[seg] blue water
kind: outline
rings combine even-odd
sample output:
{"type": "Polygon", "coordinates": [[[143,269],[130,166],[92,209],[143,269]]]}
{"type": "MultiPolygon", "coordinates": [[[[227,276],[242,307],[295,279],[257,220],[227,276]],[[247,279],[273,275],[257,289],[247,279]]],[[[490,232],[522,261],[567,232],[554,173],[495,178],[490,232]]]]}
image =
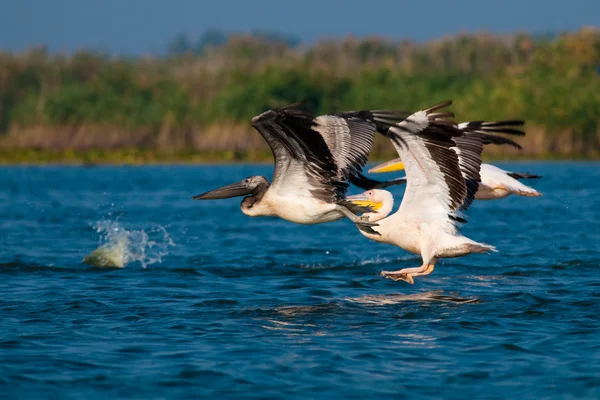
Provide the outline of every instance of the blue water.
{"type": "Polygon", "coordinates": [[[210,202],[191,201],[190,196],[253,174],[271,175],[271,166],[175,167],[0,167],[0,394],[14,398],[303,398],[546,398],[600,398],[600,163],[535,163],[498,165],[543,175],[542,180],[530,181],[545,196],[474,202],[464,233],[473,239],[496,245],[501,252],[440,261],[433,274],[417,280],[414,286],[381,278],[378,272],[420,265],[420,258],[395,247],[367,241],[348,220],[317,226],[301,226],[272,218],[247,218],[239,211],[239,199],[210,202]],[[99,268],[81,262],[95,248],[115,245],[125,268],[99,268]]]}

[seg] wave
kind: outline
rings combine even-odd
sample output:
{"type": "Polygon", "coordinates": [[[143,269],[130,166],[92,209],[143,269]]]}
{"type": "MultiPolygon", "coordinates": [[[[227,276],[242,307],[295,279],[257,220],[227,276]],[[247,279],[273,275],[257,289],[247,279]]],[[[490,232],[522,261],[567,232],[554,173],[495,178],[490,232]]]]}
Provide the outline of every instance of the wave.
{"type": "Polygon", "coordinates": [[[468,298],[446,294],[441,290],[439,291],[431,291],[422,293],[410,294],[394,294],[372,295],[365,295],[355,298],[345,298],[345,300],[349,302],[370,305],[390,305],[408,301],[422,301],[445,302],[461,304],[476,303],[480,300],[476,297],[468,298]]]}

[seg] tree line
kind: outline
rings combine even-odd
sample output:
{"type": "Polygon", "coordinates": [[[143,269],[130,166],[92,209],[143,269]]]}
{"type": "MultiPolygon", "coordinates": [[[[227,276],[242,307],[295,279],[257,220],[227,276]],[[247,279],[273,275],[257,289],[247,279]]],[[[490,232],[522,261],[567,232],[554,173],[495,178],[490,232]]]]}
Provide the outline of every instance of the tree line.
{"type": "MultiPolygon", "coordinates": [[[[268,149],[249,124],[250,118],[268,109],[305,99],[316,113],[368,108],[395,108],[415,110],[446,99],[454,99],[453,110],[458,121],[487,119],[491,120],[522,118],[527,121],[527,137],[523,139],[524,151],[519,153],[504,149],[490,149],[491,154],[500,152],[515,157],[597,157],[600,153],[600,30],[589,26],[576,32],[553,35],[520,34],[501,36],[483,33],[455,35],[424,43],[391,40],[377,37],[322,40],[307,46],[288,36],[266,33],[224,35],[211,31],[195,43],[181,37],[175,39],[164,56],[117,57],[84,49],[69,55],[48,53],[44,48],[36,48],[20,53],[0,53],[0,156],[12,150],[24,149],[46,151],[107,151],[114,149],[176,154],[227,154],[231,157],[261,159],[268,156],[268,149]]],[[[378,140],[374,156],[388,156],[393,150],[378,140]]]]}

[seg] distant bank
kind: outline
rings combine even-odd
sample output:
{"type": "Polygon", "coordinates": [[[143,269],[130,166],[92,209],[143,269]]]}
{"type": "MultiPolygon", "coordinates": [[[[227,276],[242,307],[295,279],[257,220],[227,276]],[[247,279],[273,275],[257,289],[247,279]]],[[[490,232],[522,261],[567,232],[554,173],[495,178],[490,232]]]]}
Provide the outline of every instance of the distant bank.
{"type": "MultiPolygon", "coordinates": [[[[138,149],[98,150],[83,150],[79,151],[65,150],[14,149],[0,149],[0,165],[117,165],[150,165],[173,164],[223,164],[246,163],[272,163],[273,159],[269,151],[263,153],[231,152],[181,152],[177,153],[138,149]]],[[[486,152],[483,160],[490,161],[511,161],[520,160],[525,161],[542,160],[546,161],[565,160],[600,160],[600,155],[569,155],[541,154],[524,156],[512,152],[503,154],[498,152],[486,152]]],[[[386,156],[377,155],[370,157],[370,162],[385,160],[397,157],[397,155],[390,154],[386,156]]]]}
{"type": "MultiPolygon", "coordinates": [[[[454,100],[452,108],[457,121],[525,119],[527,136],[521,140],[523,152],[490,148],[485,151],[492,158],[600,158],[600,28],[588,27],[578,31],[549,37],[520,34],[499,36],[484,33],[459,35],[423,43],[389,40],[382,38],[323,40],[307,46],[294,46],[276,37],[233,35],[220,44],[165,57],[124,58],[88,51],[80,51],[71,55],[51,54],[41,48],[18,54],[0,52],[0,163],[91,163],[222,162],[269,160],[269,153],[262,138],[250,125],[251,118],[268,109],[303,100],[318,114],[345,110],[394,108],[414,111],[447,99],[454,100]]],[[[373,158],[386,158],[395,155],[390,144],[380,140],[374,145],[373,158]]]]}

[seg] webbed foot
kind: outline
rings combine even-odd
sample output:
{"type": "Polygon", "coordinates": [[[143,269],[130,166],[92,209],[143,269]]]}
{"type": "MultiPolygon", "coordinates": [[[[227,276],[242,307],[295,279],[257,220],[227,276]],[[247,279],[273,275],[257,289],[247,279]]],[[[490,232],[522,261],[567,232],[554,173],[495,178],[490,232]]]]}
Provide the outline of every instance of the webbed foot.
{"type": "Polygon", "coordinates": [[[414,280],[412,276],[409,274],[405,273],[401,273],[397,271],[381,271],[381,276],[385,277],[385,278],[394,280],[395,281],[404,281],[412,285],[414,284],[414,280]]]}

